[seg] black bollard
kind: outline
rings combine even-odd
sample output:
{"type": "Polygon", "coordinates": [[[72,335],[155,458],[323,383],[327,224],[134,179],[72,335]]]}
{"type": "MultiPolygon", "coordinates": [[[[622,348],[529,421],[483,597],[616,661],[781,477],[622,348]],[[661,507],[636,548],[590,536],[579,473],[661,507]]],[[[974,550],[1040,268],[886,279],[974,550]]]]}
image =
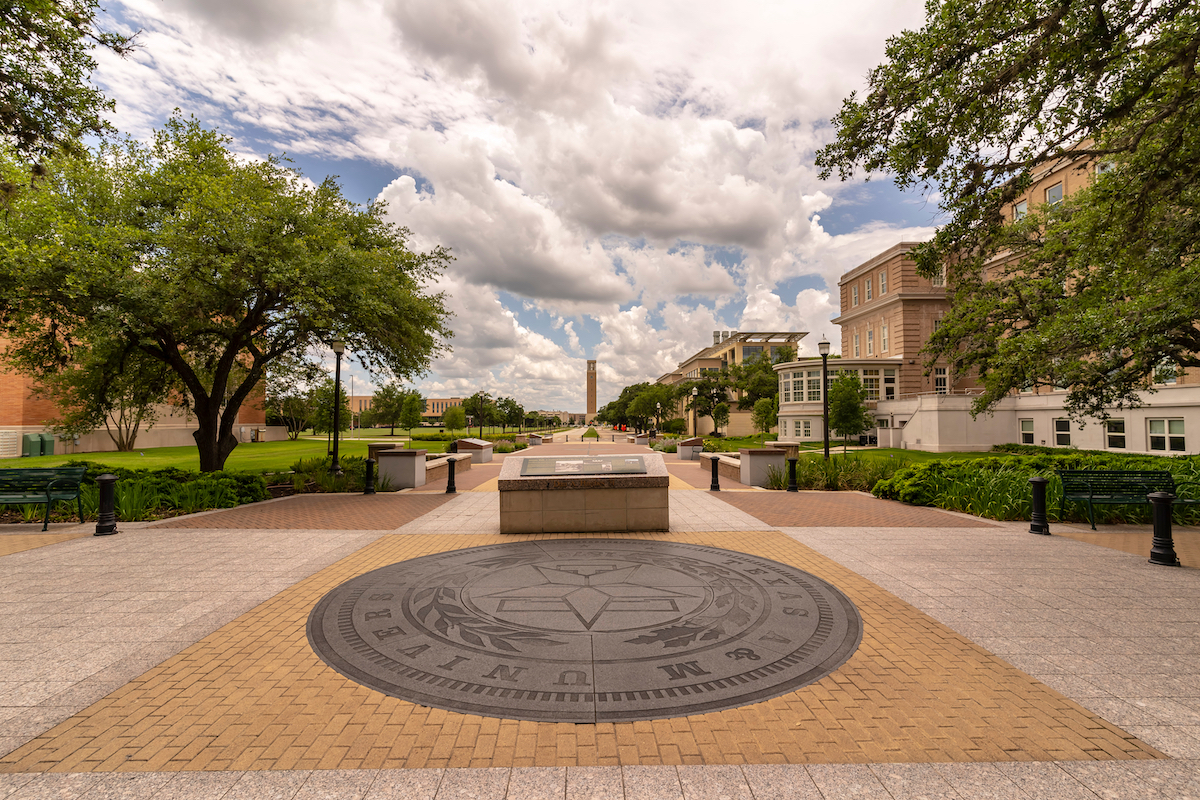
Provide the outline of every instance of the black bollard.
{"type": "Polygon", "coordinates": [[[376,482],[375,469],[376,463],[375,459],[368,458],[365,462],[365,468],[364,495],[372,495],[376,493],[376,482]]]}
{"type": "Polygon", "coordinates": [[[788,458],[788,479],[787,492],[798,492],[798,487],[796,475],[796,469],[798,461],[798,458],[788,458]]]}
{"type": "Polygon", "coordinates": [[[446,493],[451,494],[456,493],[455,472],[456,461],[453,459],[449,459],[447,466],[448,470],[448,477],[446,493]]]}
{"type": "Polygon", "coordinates": [[[1049,480],[1041,476],[1035,476],[1029,479],[1032,494],[1031,507],[1030,534],[1050,535],[1050,531],[1046,511],[1046,490],[1049,480]]]}
{"type": "Polygon", "coordinates": [[[115,511],[115,484],[117,480],[115,475],[106,473],[97,477],[96,482],[99,489],[98,519],[94,536],[112,535],[118,533],[115,511]]]}
{"type": "Polygon", "coordinates": [[[1174,549],[1172,530],[1172,506],[1175,496],[1167,492],[1154,492],[1147,496],[1152,505],[1153,521],[1153,536],[1151,554],[1149,563],[1158,565],[1171,566],[1181,566],[1180,562],[1174,549]]]}
{"type": "Polygon", "coordinates": [[[711,463],[712,475],[710,489],[710,491],[720,491],[718,472],[718,459],[714,454],[714,457],[710,459],[711,463]]]}

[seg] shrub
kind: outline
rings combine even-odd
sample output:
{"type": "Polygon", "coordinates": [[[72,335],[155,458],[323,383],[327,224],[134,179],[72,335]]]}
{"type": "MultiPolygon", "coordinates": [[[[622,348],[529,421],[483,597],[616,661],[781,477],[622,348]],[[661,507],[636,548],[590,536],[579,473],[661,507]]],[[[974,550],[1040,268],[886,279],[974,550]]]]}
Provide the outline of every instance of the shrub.
{"type": "Polygon", "coordinates": [[[515,448],[515,444],[507,441],[501,441],[496,444],[493,449],[493,452],[499,454],[505,454],[514,452],[515,448]]]}
{"type": "Polygon", "coordinates": [[[784,490],[787,486],[787,476],[784,470],[772,464],[766,467],[766,488],[774,490],[784,490]]]}
{"type": "MultiPolygon", "coordinates": [[[[1028,481],[1037,474],[1047,478],[1047,515],[1051,521],[1086,521],[1086,506],[1069,502],[1061,516],[1062,486],[1055,470],[1082,469],[1168,470],[1178,482],[1200,480],[1200,457],[1162,457],[1094,451],[1055,451],[1049,448],[1022,449],[1029,454],[966,460],[949,459],[910,465],[874,485],[873,492],[876,496],[916,505],[932,506],[1000,520],[1029,519],[1031,492],[1028,481]]],[[[1097,522],[1150,522],[1150,511],[1147,505],[1096,506],[1097,522]]],[[[1176,506],[1174,519],[1180,524],[1200,523],[1200,510],[1194,506],[1176,506]]]]}
{"type": "Polygon", "coordinates": [[[687,429],[687,423],[685,419],[681,418],[675,418],[666,421],[663,426],[663,430],[669,434],[683,434],[687,429]]]}

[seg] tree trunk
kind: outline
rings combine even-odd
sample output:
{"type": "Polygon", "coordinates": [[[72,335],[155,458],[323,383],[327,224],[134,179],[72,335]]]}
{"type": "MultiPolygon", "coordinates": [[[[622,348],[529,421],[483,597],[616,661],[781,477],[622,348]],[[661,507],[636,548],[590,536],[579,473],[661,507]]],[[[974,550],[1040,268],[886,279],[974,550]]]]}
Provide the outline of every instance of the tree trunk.
{"type": "Polygon", "coordinates": [[[200,418],[198,427],[193,436],[196,441],[199,454],[201,472],[210,472],[223,470],[226,460],[238,444],[238,440],[231,430],[221,433],[219,424],[216,419],[210,419],[200,418]]]}

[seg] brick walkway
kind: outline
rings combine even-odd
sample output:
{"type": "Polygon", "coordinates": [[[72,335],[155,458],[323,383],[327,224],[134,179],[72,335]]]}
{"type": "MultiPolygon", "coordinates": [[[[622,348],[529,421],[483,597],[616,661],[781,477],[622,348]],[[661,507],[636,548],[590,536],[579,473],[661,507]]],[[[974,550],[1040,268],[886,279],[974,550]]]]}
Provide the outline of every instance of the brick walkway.
{"type": "Polygon", "coordinates": [[[909,527],[932,528],[991,528],[997,525],[991,521],[929,508],[910,506],[894,501],[883,500],[858,492],[772,492],[720,492],[722,500],[775,527],[807,526],[826,527],[909,527]]]}
{"type": "MultiPolygon", "coordinates": [[[[514,537],[477,533],[424,532],[421,520],[453,521],[445,511],[459,506],[481,520],[490,503],[488,467],[470,473],[480,482],[454,504],[438,490],[373,496],[307,496],[151,524],[130,524],[117,537],[83,537],[6,556],[0,590],[0,755],[0,799],[211,800],[350,798],[357,800],[659,800],[748,800],[1126,798],[1200,798],[1200,571],[1147,566],[1148,531],[1054,529],[1055,537],[1031,536],[1027,524],[998,523],[882,501],[859,494],[671,491],[671,503],[689,511],[692,530],[635,535],[729,548],[787,562],[831,581],[855,601],[865,622],[862,647],[842,668],[814,685],[741,709],[649,722],[576,726],[494,719],[424,708],[365,689],[325,667],[308,646],[303,623],[317,597],[349,577],[397,560],[514,537]],[[722,518],[756,519],[781,530],[722,530],[722,518]]],[[[1194,530],[1175,538],[1184,563],[1192,563],[1194,530]]],[[[674,479],[703,475],[694,464],[667,462],[674,479]]],[[[574,444],[545,446],[540,453],[581,452],[574,444]]],[[[592,445],[588,450],[633,451],[632,445],[592,445]]]]}
{"type": "MultiPolygon", "coordinates": [[[[865,622],[862,646],[846,665],[818,683],[767,701],[727,711],[650,722],[585,725],[521,722],[430,709],[378,694],[341,676],[315,657],[304,634],[307,615],[320,596],[349,578],[390,563],[444,550],[541,537],[387,536],[283,592],[2,759],[0,771],[247,770],[699,764],[1028,761],[1161,758],[1161,754],[842,567],[778,532],[737,533],[739,550],[792,564],[836,584],[855,602],[865,622]]],[[[721,533],[660,537],[718,547],[729,539],[721,533]]]]}
{"type": "Polygon", "coordinates": [[[421,495],[414,493],[387,493],[368,496],[353,494],[319,494],[294,496],[210,513],[198,514],[154,524],[150,527],[160,529],[246,529],[269,530],[295,529],[316,530],[393,530],[440,506],[450,496],[444,495],[421,495]]]}

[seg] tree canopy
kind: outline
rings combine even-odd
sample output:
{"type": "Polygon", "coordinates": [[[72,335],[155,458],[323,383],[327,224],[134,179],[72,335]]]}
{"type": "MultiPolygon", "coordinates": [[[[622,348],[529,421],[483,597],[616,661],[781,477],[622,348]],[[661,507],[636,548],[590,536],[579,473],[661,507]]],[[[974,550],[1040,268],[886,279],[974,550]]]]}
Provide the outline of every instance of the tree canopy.
{"type": "Polygon", "coordinates": [[[817,155],[823,174],[848,178],[858,170],[890,172],[900,187],[937,190],[945,217],[934,238],[916,250],[919,270],[928,277],[946,267],[953,308],[925,351],[929,361],[946,357],[958,372],[977,371],[987,390],[974,405],[977,412],[990,407],[1013,390],[1041,384],[1069,386],[1068,406],[1074,414],[1105,415],[1105,407],[1136,403],[1163,364],[1200,367],[1200,262],[1196,258],[1200,221],[1200,81],[1195,70],[1200,41],[1200,6],[1190,0],[1117,0],[1082,4],[1064,0],[929,0],[925,27],[889,39],[886,62],[871,71],[866,96],[851,95],[834,121],[838,138],[817,155]],[[1054,206],[1037,209],[1016,226],[1003,210],[1030,188],[1038,171],[1064,159],[1081,168],[1105,167],[1092,185],[1054,206]],[[1014,259],[998,269],[994,258],[1007,254],[1014,259]]]}
{"type": "MultiPolygon", "coordinates": [[[[51,157],[65,147],[75,147],[81,135],[102,133],[110,128],[102,115],[114,107],[88,80],[96,65],[92,52],[97,45],[125,56],[132,48],[131,40],[116,33],[101,30],[96,21],[97,0],[8,0],[0,4],[0,136],[20,155],[35,162],[51,157]]],[[[17,183],[5,182],[9,192],[17,183]]]]}
{"type": "Polygon", "coordinates": [[[844,453],[848,439],[859,435],[876,425],[866,406],[867,398],[866,388],[862,385],[856,372],[842,372],[831,383],[829,390],[829,427],[843,438],[844,453]]]}
{"type": "MultiPolygon", "coordinates": [[[[14,197],[0,223],[0,330],[11,341],[6,357],[26,373],[52,375],[74,367],[76,349],[102,333],[111,338],[113,359],[133,354],[168,367],[170,395],[196,417],[200,466],[203,471],[219,470],[238,442],[233,430],[241,405],[255,393],[270,365],[288,356],[316,357],[330,339],[344,339],[348,351],[370,371],[404,377],[421,374],[449,334],[443,296],[426,288],[451,258],[443,248],[420,254],[406,248],[409,232],[385,221],[381,204],[361,208],[345,199],[333,179],[312,187],[276,157],[255,163],[232,154],[223,136],[177,115],[149,142],[102,143],[95,153],[48,158],[46,178],[14,197]]],[[[23,167],[12,158],[0,164],[10,181],[23,167]]]]}

